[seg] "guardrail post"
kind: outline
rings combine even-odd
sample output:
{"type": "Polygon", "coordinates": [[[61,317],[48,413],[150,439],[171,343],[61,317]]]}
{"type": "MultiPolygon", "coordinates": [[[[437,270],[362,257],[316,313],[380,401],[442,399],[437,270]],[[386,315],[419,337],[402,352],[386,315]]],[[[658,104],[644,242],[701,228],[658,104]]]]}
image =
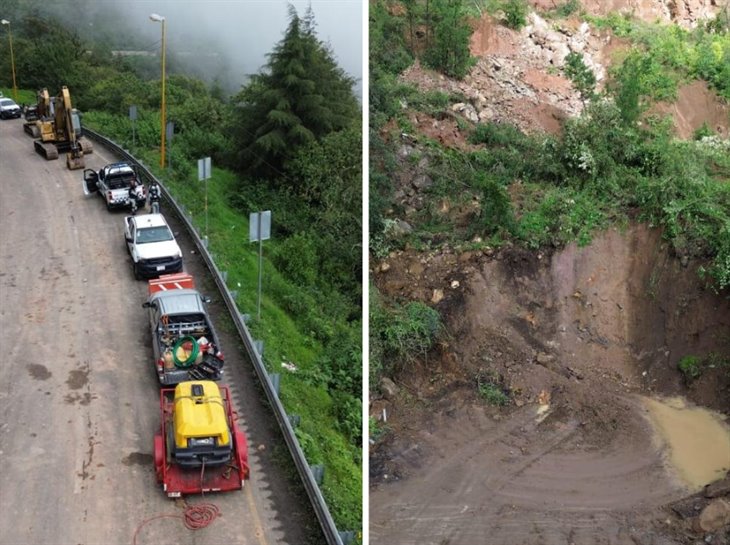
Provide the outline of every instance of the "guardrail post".
{"type": "Polygon", "coordinates": [[[280,374],[276,373],[270,373],[269,376],[270,382],[271,380],[272,387],[277,397],[279,396],[280,386],[280,374]]]}
{"type": "Polygon", "coordinates": [[[227,271],[220,271],[221,276],[225,284],[226,282],[227,284],[228,275],[227,271]]]}
{"type": "Polygon", "coordinates": [[[261,356],[263,356],[264,348],[264,341],[262,340],[254,340],[254,346],[256,350],[257,353],[261,356]]]}
{"type": "Polygon", "coordinates": [[[353,531],[339,531],[338,533],[343,545],[348,545],[354,541],[355,537],[355,532],[353,531]]]}
{"type": "Polygon", "coordinates": [[[324,469],[325,471],[324,465],[318,464],[316,465],[310,465],[310,469],[317,485],[321,486],[324,476],[324,469]]]}
{"type": "Polygon", "coordinates": [[[234,301],[237,299],[238,291],[236,290],[229,290],[231,297],[234,301]]]}
{"type": "Polygon", "coordinates": [[[300,424],[302,418],[298,415],[288,415],[288,417],[289,421],[293,428],[297,428],[300,424]]]}

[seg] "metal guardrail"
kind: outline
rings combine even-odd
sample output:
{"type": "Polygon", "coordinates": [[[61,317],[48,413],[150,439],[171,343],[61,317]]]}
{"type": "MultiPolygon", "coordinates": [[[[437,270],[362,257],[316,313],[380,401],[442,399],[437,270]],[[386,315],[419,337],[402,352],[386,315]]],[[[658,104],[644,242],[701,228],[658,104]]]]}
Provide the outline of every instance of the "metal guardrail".
{"type": "Polygon", "coordinates": [[[185,212],[177,203],[162,182],[155,177],[148,168],[139,162],[127,151],[113,141],[90,129],[84,128],[84,134],[100,143],[124,159],[137,166],[139,172],[148,182],[155,180],[160,186],[164,199],[170,204],[186,227],[195,244],[197,250],[203,258],[214,279],[230,313],[274,413],[286,443],[327,541],[327,545],[343,545],[343,541],[338,531],[310,467],[295,435],[294,429],[278,395],[252,337],[237,306],[234,298],[227,286],[225,280],[200,236],[185,212]]]}

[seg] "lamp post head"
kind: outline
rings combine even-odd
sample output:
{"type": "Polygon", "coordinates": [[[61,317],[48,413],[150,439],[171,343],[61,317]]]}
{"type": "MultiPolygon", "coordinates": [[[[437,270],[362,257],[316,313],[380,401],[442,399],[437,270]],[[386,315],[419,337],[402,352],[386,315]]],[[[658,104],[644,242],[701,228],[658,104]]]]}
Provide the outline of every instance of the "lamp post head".
{"type": "Polygon", "coordinates": [[[157,22],[163,22],[165,21],[165,17],[154,13],[149,16],[150,20],[157,22]]]}
{"type": "Polygon", "coordinates": [[[7,19],[2,19],[0,22],[3,25],[10,25],[10,21],[6,20],[7,19]]]}

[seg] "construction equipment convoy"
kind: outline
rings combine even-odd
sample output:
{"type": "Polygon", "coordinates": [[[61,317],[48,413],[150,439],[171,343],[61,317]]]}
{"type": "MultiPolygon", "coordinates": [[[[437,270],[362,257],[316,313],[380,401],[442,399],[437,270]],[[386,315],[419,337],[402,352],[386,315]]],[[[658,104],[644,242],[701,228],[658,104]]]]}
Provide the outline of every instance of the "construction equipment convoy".
{"type": "MultiPolygon", "coordinates": [[[[67,87],[63,86],[59,95],[49,102],[49,108],[48,115],[41,117],[35,122],[39,137],[34,143],[36,151],[48,160],[57,159],[59,153],[66,153],[67,165],[70,170],[85,168],[83,155],[92,153],[93,145],[81,136],[81,126],[78,111],[72,108],[70,93],[67,87]]],[[[39,98],[39,111],[41,102],[39,98]]]]}
{"type": "Polygon", "coordinates": [[[236,423],[237,415],[233,410],[229,389],[225,386],[219,388],[215,382],[202,380],[182,382],[174,388],[163,388],[160,392],[161,428],[154,436],[154,460],[156,477],[169,497],[217,491],[228,491],[241,489],[249,475],[247,439],[236,423]]]}
{"type": "Polygon", "coordinates": [[[223,373],[224,357],[218,342],[218,338],[206,308],[209,299],[203,297],[195,288],[192,276],[186,273],[164,275],[148,281],[149,298],[143,305],[149,312],[155,367],[160,384],[167,386],[175,385],[188,380],[221,380],[223,373]]]}

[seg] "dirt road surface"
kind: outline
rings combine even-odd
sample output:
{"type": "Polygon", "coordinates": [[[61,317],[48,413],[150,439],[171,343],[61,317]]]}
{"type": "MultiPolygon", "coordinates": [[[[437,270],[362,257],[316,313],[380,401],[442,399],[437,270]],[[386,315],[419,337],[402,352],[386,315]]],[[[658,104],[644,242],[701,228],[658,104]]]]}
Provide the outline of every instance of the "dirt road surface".
{"type": "MultiPolygon", "coordinates": [[[[282,451],[273,421],[229,327],[221,326],[223,305],[214,298],[212,310],[227,357],[227,378],[250,441],[252,477],[243,491],[204,497],[219,506],[222,516],[206,529],[192,533],[176,518],[157,518],[141,526],[148,519],[164,514],[182,515],[181,503],[167,499],[155,481],[152,459],[152,438],[159,424],[158,394],[145,313],[141,305],[146,296],[146,283],[134,281],[122,234],[123,212],[108,212],[98,197],[83,197],[81,171],[67,171],[63,158],[48,162],[34,152],[31,139],[22,131],[22,120],[0,121],[0,350],[3,356],[0,372],[0,543],[9,545],[36,544],[82,545],[131,543],[137,530],[137,544],[231,544],[262,545],[311,542],[314,531],[305,501],[272,455],[282,451]]],[[[188,239],[180,237],[187,269],[214,295],[188,239]]],[[[86,159],[87,167],[96,169],[116,159],[99,147],[86,159]]],[[[192,497],[190,503],[201,502],[201,497],[192,497]]]]}

